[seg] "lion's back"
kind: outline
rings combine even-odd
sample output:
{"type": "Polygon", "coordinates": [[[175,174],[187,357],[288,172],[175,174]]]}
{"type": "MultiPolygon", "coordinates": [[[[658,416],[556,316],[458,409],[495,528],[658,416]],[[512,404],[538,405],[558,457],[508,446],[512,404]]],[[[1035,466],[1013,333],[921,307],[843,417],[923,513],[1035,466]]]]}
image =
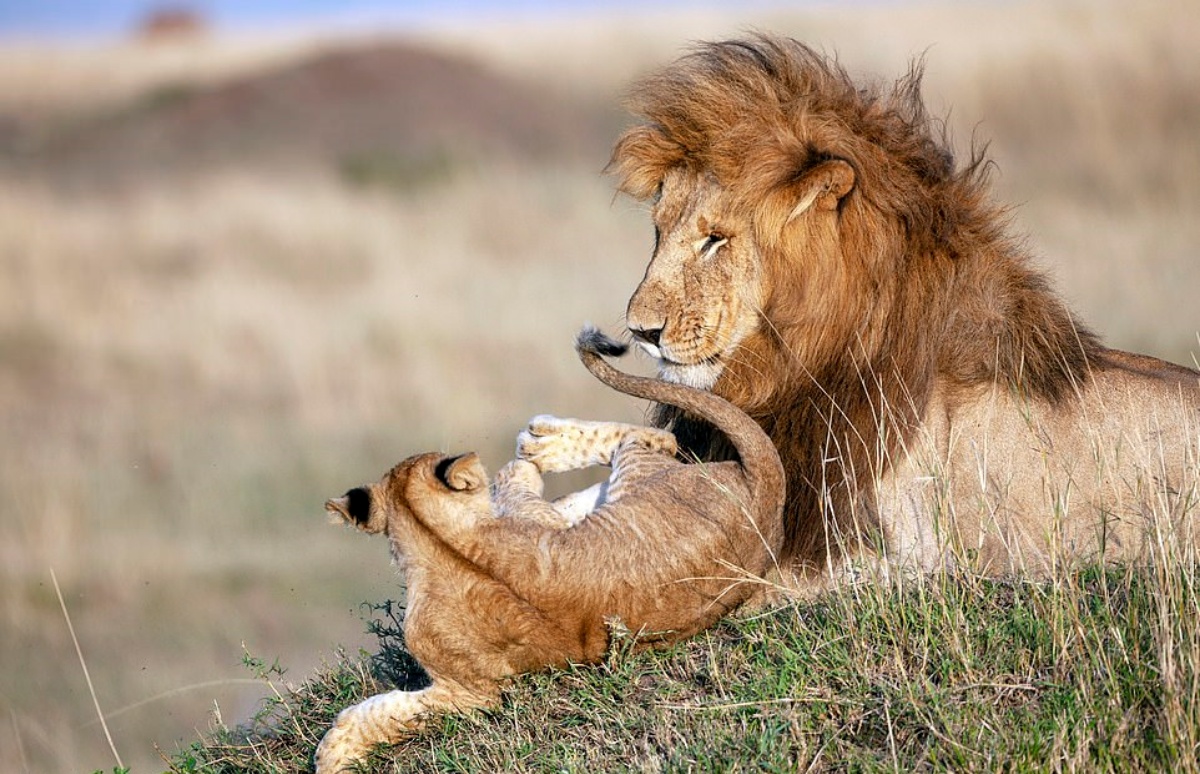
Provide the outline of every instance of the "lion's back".
{"type": "Polygon", "coordinates": [[[1057,404],[1030,399],[1005,386],[981,387],[950,405],[940,401],[919,435],[878,485],[878,506],[893,542],[893,556],[926,571],[964,563],[984,573],[1045,573],[1063,561],[1136,561],[1145,559],[1153,541],[1184,548],[1194,544],[1198,513],[1193,490],[1200,479],[1200,374],[1150,358],[1119,353],[1108,368],[1099,369],[1067,399],[1057,404]]]}

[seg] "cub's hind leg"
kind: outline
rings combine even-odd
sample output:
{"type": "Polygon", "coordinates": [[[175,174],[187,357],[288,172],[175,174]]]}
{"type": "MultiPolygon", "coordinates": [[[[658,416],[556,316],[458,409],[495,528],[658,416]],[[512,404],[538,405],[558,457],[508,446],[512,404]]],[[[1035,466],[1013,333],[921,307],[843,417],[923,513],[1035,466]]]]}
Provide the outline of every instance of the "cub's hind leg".
{"type": "Polygon", "coordinates": [[[422,727],[432,714],[469,710],[489,706],[494,699],[436,681],[432,685],[417,691],[392,691],[376,695],[343,710],[319,743],[314,756],[315,774],[329,774],[356,770],[355,764],[364,760],[376,745],[396,743],[422,727]]]}
{"type": "Polygon", "coordinates": [[[611,465],[614,453],[629,437],[636,437],[643,448],[673,457],[677,448],[675,436],[667,430],[623,423],[589,421],[541,415],[531,419],[526,429],[518,435],[517,456],[534,464],[542,473],[561,472],[581,469],[595,465],[611,465]]]}
{"type": "Polygon", "coordinates": [[[667,468],[683,465],[674,457],[677,449],[675,436],[669,432],[650,428],[636,428],[642,430],[652,430],[653,434],[632,432],[625,435],[613,453],[611,461],[612,471],[607,482],[608,501],[618,500],[627,489],[667,468]],[[665,444],[662,434],[670,440],[665,444]]]}

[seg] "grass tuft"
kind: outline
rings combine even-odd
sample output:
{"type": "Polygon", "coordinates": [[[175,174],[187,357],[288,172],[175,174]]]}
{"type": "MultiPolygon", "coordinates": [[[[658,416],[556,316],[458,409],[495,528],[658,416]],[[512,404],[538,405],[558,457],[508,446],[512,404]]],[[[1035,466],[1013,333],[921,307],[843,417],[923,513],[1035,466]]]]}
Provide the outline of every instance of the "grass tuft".
{"type": "MultiPolygon", "coordinates": [[[[500,709],[479,715],[442,717],[404,744],[375,752],[370,771],[751,771],[848,770],[993,771],[997,770],[1196,771],[1199,681],[1200,619],[1195,614],[1195,569],[1175,568],[1086,568],[1047,582],[985,579],[966,575],[924,578],[896,587],[858,586],[746,619],[728,620],[688,642],[658,651],[640,652],[619,638],[604,663],[525,676],[513,682],[500,709]]],[[[172,772],[277,771],[307,766],[316,743],[340,708],[375,691],[421,679],[401,640],[399,606],[384,603],[370,629],[380,638],[378,654],[342,657],[293,692],[274,701],[246,729],[220,731],[174,758],[172,772]]]]}

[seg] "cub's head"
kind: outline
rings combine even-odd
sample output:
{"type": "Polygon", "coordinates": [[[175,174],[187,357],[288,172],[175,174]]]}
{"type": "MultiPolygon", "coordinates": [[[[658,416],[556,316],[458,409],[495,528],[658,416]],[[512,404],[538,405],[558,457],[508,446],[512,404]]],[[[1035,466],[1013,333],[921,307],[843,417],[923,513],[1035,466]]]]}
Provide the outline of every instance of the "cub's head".
{"type": "Polygon", "coordinates": [[[386,473],[379,482],[350,489],[342,496],[328,500],[324,507],[337,523],[342,521],[370,534],[385,534],[394,540],[402,537],[405,526],[415,521],[421,522],[423,514],[444,513],[448,510],[490,507],[487,473],[475,452],[457,456],[448,456],[438,453],[425,453],[408,458],[386,473]]]}

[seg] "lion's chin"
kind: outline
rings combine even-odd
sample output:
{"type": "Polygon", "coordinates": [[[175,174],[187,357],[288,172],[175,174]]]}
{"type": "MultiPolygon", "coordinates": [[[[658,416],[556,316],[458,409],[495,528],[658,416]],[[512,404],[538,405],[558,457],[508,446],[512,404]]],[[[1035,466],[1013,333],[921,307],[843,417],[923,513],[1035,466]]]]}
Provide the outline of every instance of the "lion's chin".
{"type": "Polygon", "coordinates": [[[659,358],[658,367],[659,378],[665,381],[674,383],[701,390],[711,390],[716,383],[723,368],[721,361],[717,360],[711,360],[700,364],[686,365],[659,358]]]}
{"type": "Polygon", "coordinates": [[[659,378],[666,381],[702,390],[710,390],[715,384],[723,369],[723,359],[719,356],[713,356],[696,363],[685,364],[672,360],[665,356],[661,347],[645,341],[638,341],[637,345],[649,356],[657,361],[659,378]]]}

